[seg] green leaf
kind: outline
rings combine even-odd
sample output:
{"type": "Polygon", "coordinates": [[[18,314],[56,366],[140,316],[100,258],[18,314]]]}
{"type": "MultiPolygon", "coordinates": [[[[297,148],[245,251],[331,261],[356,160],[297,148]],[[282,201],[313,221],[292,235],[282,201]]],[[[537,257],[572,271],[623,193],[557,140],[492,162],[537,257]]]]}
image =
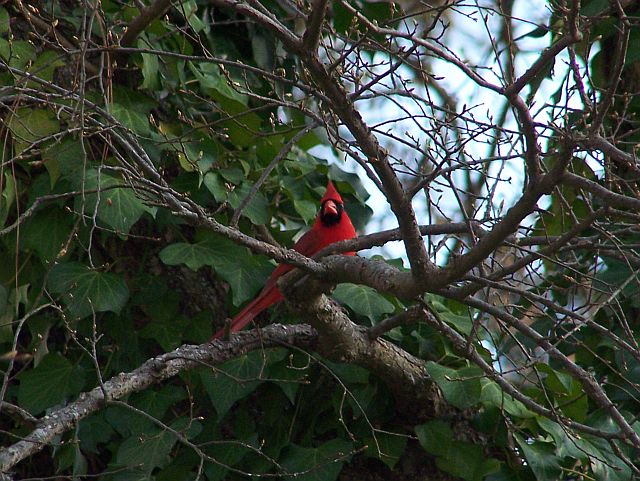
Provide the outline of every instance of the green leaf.
{"type": "Polygon", "coordinates": [[[83,183],[83,177],[87,168],[85,161],[85,154],[79,141],[67,137],[59,143],[55,143],[42,152],[42,157],[51,179],[51,187],[53,187],[60,176],[68,180],[75,186],[82,189],[83,183]]]}
{"type": "Polygon", "coordinates": [[[60,130],[60,124],[53,113],[46,109],[26,108],[17,109],[8,119],[7,125],[13,136],[15,154],[18,155],[27,149],[32,143],[57,132],[60,130]]]}
{"type": "Polygon", "coordinates": [[[362,441],[368,446],[364,455],[378,459],[384,462],[392,470],[405,452],[408,437],[404,435],[396,435],[392,433],[382,432],[375,432],[375,438],[366,438],[362,441]]]}
{"type": "Polygon", "coordinates": [[[486,406],[492,406],[504,411],[513,416],[523,418],[528,418],[535,417],[535,413],[527,409],[525,405],[508,394],[503,391],[494,381],[484,379],[482,383],[481,402],[486,406]]]}
{"type": "MultiPolygon", "coordinates": [[[[246,456],[254,452],[250,447],[258,448],[257,436],[253,435],[250,439],[245,439],[231,442],[219,441],[209,447],[207,453],[213,458],[220,461],[228,466],[235,466],[246,456]]],[[[204,470],[209,481],[224,481],[229,470],[221,465],[213,463],[206,463],[204,470]]]]}
{"type": "Polygon", "coordinates": [[[36,50],[32,43],[22,40],[7,40],[0,38],[0,57],[7,62],[8,62],[10,66],[19,69],[24,69],[27,64],[34,59],[36,50]]]}
{"type": "Polygon", "coordinates": [[[205,265],[211,266],[219,276],[229,283],[232,289],[234,305],[239,305],[246,300],[252,298],[262,286],[273,269],[273,265],[267,262],[260,256],[250,255],[248,250],[223,237],[206,233],[201,241],[195,244],[181,243],[173,244],[160,251],[160,258],[167,265],[185,264],[194,271],[205,265]]]}
{"type": "Polygon", "coordinates": [[[44,357],[36,368],[21,373],[18,377],[20,384],[18,390],[18,404],[34,414],[38,414],[47,408],[62,402],[65,398],[77,395],[81,390],[84,384],[84,371],[57,353],[53,353],[44,357]]]}
{"type": "Polygon", "coordinates": [[[420,444],[427,452],[436,456],[436,465],[444,471],[469,481],[481,481],[487,475],[497,472],[500,468],[500,463],[495,459],[485,457],[482,447],[469,443],[454,440],[453,431],[448,424],[440,420],[433,420],[414,428],[420,444]]]}
{"type": "Polygon", "coordinates": [[[303,447],[292,444],[287,450],[283,457],[281,464],[292,476],[285,476],[284,480],[309,481],[333,481],[337,479],[344,464],[350,457],[350,453],[353,448],[352,444],[342,439],[333,439],[316,448],[311,448],[303,447]]]}
{"type": "Polygon", "coordinates": [[[155,427],[142,435],[136,435],[129,438],[120,444],[115,460],[116,466],[135,468],[136,471],[149,475],[154,468],[163,466],[169,462],[169,454],[177,440],[174,434],[155,427]]]}
{"type": "Polygon", "coordinates": [[[301,215],[304,221],[308,224],[315,219],[318,209],[315,202],[310,201],[302,199],[294,199],[294,207],[297,212],[301,215]]]}
{"type": "Polygon", "coordinates": [[[88,215],[93,215],[96,203],[99,201],[97,212],[97,218],[112,228],[119,234],[127,234],[133,225],[139,220],[143,213],[148,212],[153,214],[153,210],[146,207],[130,188],[113,188],[119,185],[123,185],[123,181],[104,173],[99,174],[94,168],[87,171],[83,186],[87,190],[97,189],[99,185],[102,190],[99,195],[94,193],[76,198],[76,206],[78,210],[84,200],[84,212],[88,215]]]}
{"type": "Polygon", "coordinates": [[[40,211],[26,221],[22,227],[21,236],[22,246],[27,249],[35,251],[43,261],[48,262],[55,260],[69,239],[73,225],[73,219],[61,209],[54,207],[50,207],[40,211]],[[46,242],[42,241],[46,238],[46,242]]]}
{"type": "Polygon", "coordinates": [[[183,333],[187,327],[188,321],[182,318],[174,319],[167,319],[155,320],[147,325],[139,331],[140,336],[144,338],[154,339],[158,342],[164,351],[168,352],[173,350],[180,346],[183,333]]]}
{"type": "MultiPolygon", "coordinates": [[[[46,50],[38,56],[30,67],[29,72],[47,81],[52,81],[53,79],[55,69],[66,65],[64,57],[58,53],[52,50],[46,50]]],[[[34,81],[28,83],[30,88],[40,88],[40,84],[34,81]]]]}
{"type": "Polygon", "coordinates": [[[59,472],[72,468],[73,475],[80,477],[87,474],[88,465],[86,459],[83,455],[78,444],[76,443],[69,443],[59,447],[56,453],[56,470],[59,472]]]}
{"type": "Polygon", "coordinates": [[[105,419],[105,413],[101,411],[79,421],[79,432],[78,437],[80,441],[82,449],[94,453],[98,453],[98,444],[107,443],[111,438],[114,432],[110,424],[105,419]]]}
{"type": "MultiPolygon", "coordinates": [[[[154,54],[143,53],[141,54],[142,60],[142,67],[141,69],[143,77],[143,81],[141,85],[141,88],[153,91],[160,90],[160,84],[158,76],[159,70],[159,63],[158,56],[154,54]]],[[[148,40],[140,38],[138,41],[138,48],[146,48],[148,45],[148,40]]]]}
{"type": "Polygon", "coordinates": [[[333,297],[341,303],[346,305],[355,312],[368,318],[373,322],[380,319],[383,315],[395,311],[395,306],[375,290],[371,287],[345,283],[337,286],[333,293],[333,297]]]}
{"type": "Polygon", "coordinates": [[[227,199],[229,192],[225,186],[219,175],[213,172],[207,172],[204,177],[203,181],[205,186],[213,196],[217,202],[223,202],[227,199]]]}
{"type": "Polygon", "coordinates": [[[438,455],[446,455],[450,448],[450,446],[453,441],[453,432],[448,424],[440,420],[433,420],[421,425],[417,425],[414,429],[418,438],[420,444],[424,450],[431,454],[438,455]]]}
{"type": "Polygon", "coordinates": [[[195,0],[190,0],[183,3],[180,10],[189,24],[195,32],[199,32],[204,31],[205,33],[209,31],[209,27],[208,24],[203,22],[198,16],[198,6],[195,0]]]}
{"type": "Polygon", "coordinates": [[[132,130],[138,134],[147,135],[151,133],[150,125],[148,116],[144,112],[139,110],[135,104],[126,104],[126,105],[115,102],[109,105],[109,113],[125,127],[132,130]]]}
{"type": "Polygon", "coordinates": [[[70,314],[75,318],[81,318],[92,315],[93,312],[105,312],[110,311],[118,314],[124,306],[129,296],[129,290],[124,280],[118,274],[97,271],[76,262],[71,262],[56,265],[50,272],[47,285],[51,293],[60,294],[70,314]]]}
{"type": "Polygon", "coordinates": [[[298,368],[290,359],[286,359],[271,366],[269,370],[269,377],[275,379],[274,383],[280,387],[290,402],[294,404],[296,399],[296,395],[299,389],[305,382],[309,373],[308,367],[298,368]]]}
{"type": "Polygon", "coordinates": [[[211,89],[219,95],[235,102],[242,106],[246,106],[248,102],[248,98],[231,87],[227,78],[220,73],[220,66],[212,63],[205,63],[195,64],[189,61],[188,65],[194,75],[198,81],[201,88],[211,95],[211,89]]]}
{"type": "Polygon", "coordinates": [[[457,370],[445,367],[429,360],[426,366],[428,373],[436,382],[442,391],[445,398],[452,405],[460,409],[465,409],[476,405],[480,400],[482,389],[481,381],[483,373],[480,369],[474,366],[466,367],[457,370]]]}
{"type": "Polygon", "coordinates": [[[560,458],[554,454],[554,449],[552,445],[543,443],[536,441],[529,441],[524,439],[519,435],[514,433],[514,438],[520,447],[527,461],[527,465],[531,468],[538,481],[555,481],[559,479],[562,471],[560,464],[560,458]]]}
{"type": "Polygon", "coordinates": [[[221,419],[237,401],[245,397],[256,389],[263,382],[260,378],[264,368],[264,357],[262,352],[253,351],[245,355],[222,364],[215,372],[208,370],[201,372],[201,378],[210,399],[218,414],[221,419]]]}
{"type": "Polygon", "coordinates": [[[7,288],[0,284],[0,316],[1,316],[7,312],[8,308],[8,292],[7,288]]]}
{"type": "Polygon", "coordinates": [[[9,14],[5,8],[4,7],[0,7],[0,35],[8,32],[10,28],[10,19],[9,14]]]}
{"type": "Polygon", "coordinates": [[[593,450],[587,441],[579,437],[574,436],[568,429],[564,428],[556,422],[544,417],[538,416],[536,421],[540,427],[550,434],[554,441],[556,448],[556,453],[560,459],[567,456],[582,460],[587,460],[591,451],[593,450]]]}
{"type": "Polygon", "coordinates": [[[0,194],[0,226],[4,226],[9,214],[12,205],[16,197],[16,185],[11,170],[4,171],[4,185],[2,186],[2,190],[0,194]]]}
{"type": "Polygon", "coordinates": [[[205,241],[193,244],[181,242],[172,244],[164,248],[159,254],[160,259],[167,265],[175,265],[184,264],[191,269],[195,271],[206,265],[210,265],[210,256],[215,255],[214,251],[209,243],[205,241]]]}
{"type": "Polygon", "coordinates": [[[429,294],[425,297],[429,304],[436,312],[441,319],[451,325],[463,334],[470,335],[473,327],[472,321],[468,313],[461,314],[453,312],[443,301],[441,297],[429,294]]]}
{"type": "MultiPolygon", "coordinates": [[[[242,213],[243,216],[248,218],[255,225],[268,224],[271,218],[269,211],[269,204],[266,198],[259,190],[252,198],[251,201],[247,204],[242,213]]],[[[243,199],[249,194],[252,184],[244,182],[239,188],[235,189],[230,193],[228,198],[229,202],[234,209],[238,208],[243,199]]]]}

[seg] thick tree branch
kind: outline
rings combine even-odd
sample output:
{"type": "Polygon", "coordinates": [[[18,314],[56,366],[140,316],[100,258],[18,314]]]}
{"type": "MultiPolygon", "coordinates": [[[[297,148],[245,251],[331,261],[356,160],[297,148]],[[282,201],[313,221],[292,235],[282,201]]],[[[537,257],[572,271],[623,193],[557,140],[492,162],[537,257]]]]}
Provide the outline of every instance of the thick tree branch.
{"type": "Polygon", "coordinates": [[[120,40],[120,44],[125,47],[132,46],[139,35],[150,23],[164,14],[171,6],[172,0],[156,0],[155,2],[141,9],[140,14],[137,16],[128,24],[124,34],[120,40]]]}
{"type": "Polygon", "coordinates": [[[623,209],[640,210],[640,199],[635,198],[613,192],[596,182],[570,172],[565,172],[561,179],[561,182],[568,185],[585,190],[601,200],[606,206],[617,207],[623,209]]]}
{"type": "Polygon", "coordinates": [[[204,366],[219,364],[257,349],[290,345],[305,349],[313,349],[318,335],[307,325],[288,326],[278,325],[271,325],[263,329],[236,333],[230,341],[217,340],[209,344],[183,346],[169,353],[164,354],[149,360],[133,371],[116,376],[90,391],[80,395],[77,400],[60,409],[54,411],[40,419],[37,427],[22,440],[10,446],[0,449],[0,473],[6,473],[18,463],[52,443],[55,437],[74,428],[79,421],[100,410],[105,406],[105,392],[109,399],[120,399],[134,392],[138,392],[168,379],[184,371],[204,366]]]}
{"type": "Polygon", "coordinates": [[[328,285],[312,280],[307,280],[285,291],[288,304],[293,310],[302,314],[306,320],[320,332],[317,349],[324,356],[333,361],[351,363],[364,367],[374,373],[384,381],[399,399],[415,402],[425,401],[432,402],[437,398],[437,392],[425,368],[424,361],[410,354],[393,344],[381,338],[370,338],[366,329],[353,323],[341,307],[319,292],[326,289],[328,285]]]}
{"type": "Polygon", "coordinates": [[[307,51],[314,52],[317,50],[321,35],[322,30],[322,26],[326,13],[329,4],[328,0],[313,0],[311,6],[311,11],[307,18],[307,27],[304,33],[302,48],[307,51]]]}

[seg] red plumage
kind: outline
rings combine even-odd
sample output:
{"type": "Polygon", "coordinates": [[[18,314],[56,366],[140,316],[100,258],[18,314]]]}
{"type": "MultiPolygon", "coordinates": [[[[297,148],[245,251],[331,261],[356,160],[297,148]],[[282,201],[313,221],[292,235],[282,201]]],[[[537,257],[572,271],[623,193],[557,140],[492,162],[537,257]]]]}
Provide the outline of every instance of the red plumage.
{"type": "MultiPolygon", "coordinates": [[[[311,229],[300,238],[292,248],[305,256],[310,257],[328,245],[343,240],[355,238],[356,233],[351,221],[344,209],[343,200],[330,180],[321,202],[321,208],[311,229]]],[[[229,331],[236,332],[242,329],[249,323],[261,312],[272,305],[283,300],[283,296],[277,287],[277,279],[294,268],[287,264],[280,264],[272,273],[260,294],[243,309],[232,319],[229,331]]],[[[221,329],[213,336],[212,340],[222,337],[225,329],[221,329]]],[[[344,255],[356,255],[353,251],[344,255]]]]}

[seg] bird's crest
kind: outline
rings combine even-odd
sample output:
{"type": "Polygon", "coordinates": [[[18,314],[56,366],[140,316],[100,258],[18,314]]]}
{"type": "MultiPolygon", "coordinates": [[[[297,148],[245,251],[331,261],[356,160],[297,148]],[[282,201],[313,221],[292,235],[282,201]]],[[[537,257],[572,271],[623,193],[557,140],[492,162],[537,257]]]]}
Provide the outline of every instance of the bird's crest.
{"type": "Polygon", "coordinates": [[[340,195],[335,188],[335,187],[329,179],[326,191],[321,201],[323,203],[328,200],[332,200],[343,205],[343,201],[340,195]]]}

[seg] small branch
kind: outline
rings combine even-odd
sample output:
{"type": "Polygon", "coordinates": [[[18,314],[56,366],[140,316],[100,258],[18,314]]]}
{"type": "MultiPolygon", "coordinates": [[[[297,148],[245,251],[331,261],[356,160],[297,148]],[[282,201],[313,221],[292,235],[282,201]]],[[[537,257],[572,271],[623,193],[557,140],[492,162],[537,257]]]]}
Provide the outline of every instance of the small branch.
{"type": "Polygon", "coordinates": [[[2,411],[20,418],[23,421],[30,424],[36,424],[38,421],[38,419],[22,408],[18,406],[5,401],[0,401],[0,411],[2,411]]]}
{"type": "Polygon", "coordinates": [[[620,164],[625,168],[635,171],[636,173],[640,171],[639,161],[635,153],[626,152],[620,149],[603,137],[593,134],[577,139],[575,139],[577,143],[586,149],[591,150],[598,150],[605,154],[610,158],[620,164]]]}
{"type": "Polygon", "coordinates": [[[248,17],[270,30],[281,40],[287,49],[291,49],[298,51],[303,47],[300,38],[275,18],[262,12],[251,6],[247,3],[236,0],[211,0],[211,4],[219,8],[228,8],[240,14],[248,17]]]}
{"type": "Polygon", "coordinates": [[[382,321],[368,329],[368,338],[372,341],[389,331],[397,327],[408,324],[414,323],[427,316],[435,316],[435,314],[426,308],[425,305],[420,304],[409,308],[398,314],[388,318],[382,321]]]}
{"type": "Polygon", "coordinates": [[[545,50],[527,71],[510,85],[506,87],[504,92],[506,96],[516,95],[541,72],[544,67],[550,62],[563,50],[569,46],[580,41],[581,39],[581,35],[577,37],[566,35],[545,50]]]}
{"type": "MultiPolygon", "coordinates": [[[[67,53],[76,50],[78,47],[58,32],[56,30],[55,25],[51,21],[47,21],[32,13],[26,8],[21,0],[16,0],[16,5],[27,21],[34,27],[34,31],[38,31],[36,27],[45,31],[55,39],[57,46],[67,53]]],[[[99,70],[94,64],[84,59],[83,62],[88,72],[92,75],[98,74],[99,70]]]]}
{"type": "Polygon", "coordinates": [[[243,198],[239,206],[234,212],[229,224],[229,227],[236,227],[242,212],[251,201],[269,175],[290,151],[295,144],[305,135],[318,126],[315,122],[314,124],[306,127],[298,132],[282,147],[278,153],[262,173],[247,195],[243,198]]]}

